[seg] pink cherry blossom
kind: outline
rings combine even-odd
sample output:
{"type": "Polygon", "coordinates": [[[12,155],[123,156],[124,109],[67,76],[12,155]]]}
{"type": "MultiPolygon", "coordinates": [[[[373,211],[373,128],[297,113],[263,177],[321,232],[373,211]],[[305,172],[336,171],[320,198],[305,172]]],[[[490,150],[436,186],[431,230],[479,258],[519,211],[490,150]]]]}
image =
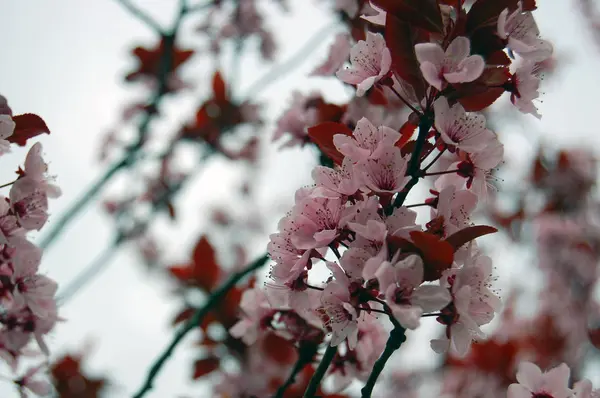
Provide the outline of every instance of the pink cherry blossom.
{"type": "Polygon", "coordinates": [[[10,142],[5,139],[9,137],[13,134],[16,125],[11,116],[7,114],[0,114],[0,155],[10,152],[10,142]]]}
{"type": "Polygon", "coordinates": [[[600,389],[593,389],[592,383],[589,380],[585,379],[579,381],[574,384],[573,390],[576,398],[600,398],[600,389]]]}
{"type": "Polygon", "coordinates": [[[391,65],[391,54],[389,50],[386,46],[385,40],[381,34],[367,31],[366,41],[361,40],[353,46],[350,52],[351,67],[346,69],[340,69],[336,74],[339,79],[348,84],[357,85],[356,96],[362,96],[375,84],[388,75],[391,65]]]}
{"type": "Polygon", "coordinates": [[[417,213],[409,208],[402,206],[403,207],[396,208],[392,214],[386,218],[385,222],[391,235],[401,237],[408,239],[411,231],[422,230],[416,223],[417,213]]]}
{"type": "Polygon", "coordinates": [[[504,147],[497,138],[490,141],[486,146],[470,154],[461,154],[456,161],[450,164],[447,169],[450,170],[458,170],[458,173],[453,173],[441,175],[436,181],[435,185],[437,189],[441,190],[450,185],[454,186],[458,189],[468,188],[479,197],[484,198],[487,196],[488,186],[490,186],[489,180],[493,178],[491,174],[494,168],[498,166],[503,159],[504,147]]]}
{"type": "Polygon", "coordinates": [[[352,136],[338,134],[333,137],[334,144],[339,151],[355,163],[366,160],[370,158],[379,158],[386,149],[393,146],[397,142],[400,137],[400,133],[388,127],[384,126],[375,127],[369,120],[364,117],[358,121],[352,136]]]}
{"type": "Polygon", "coordinates": [[[274,312],[269,302],[265,293],[262,289],[257,288],[248,290],[243,293],[240,306],[243,312],[243,316],[229,331],[233,337],[240,338],[247,344],[250,345],[256,342],[260,332],[264,327],[264,320],[272,316],[274,312]]]}
{"type": "Polygon", "coordinates": [[[378,7],[371,2],[365,4],[363,8],[361,18],[375,25],[383,26],[385,25],[386,17],[387,13],[383,10],[378,7]]]}
{"type": "Polygon", "coordinates": [[[356,168],[362,175],[364,184],[374,192],[380,194],[389,194],[398,192],[402,190],[410,179],[406,174],[409,156],[403,157],[399,148],[393,146],[384,150],[382,154],[377,158],[371,158],[358,164],[356,168]]]}
{"type": "Polygon", "coordinates": [[[494,318],[494,313],[500,311],[501,301],[490,289],[492,277],[492,263],[489,257],[481,255],[470,247],[467,253],[467,259],[463,267],[459,269],[454,268],[445,271],[441,279],[442,286],[450,288],[452,296],[452,303],[441,311],[442,315],[437,319],[441,323],[447,325],[446,338],[442,339],[432,340],[431,345],[435,352],[444,352],[451,348],[456,355],[463,356],[467,354],[472,340],[484,339],[485,335],[479,327],[488,323],[494,318]]]}
{"type": "Polygon", "coordinates": [[[485,62],[480,55],[470,55],[470,42],[468,38],[460,36],[453,40],[445,51],[439,44],[433,43],[420,43],[415,45],[415,51],[423,76],[427,82],[438,90],[442,90],[447,83],[461,83],[472,82],[481,76],[485,66],[485,62]]]}
{"type": "Polygon", "coordinates": [[[347,387],[356,379],[366,381],[375,362],[384,350],[388,333],[379,321],[373,317],[366,317],[365,322],[360,322],[358,326],[358,343],[355,350],[348,350],[343,354],[337,353],[337,362],[334,358],[334,364],[330,369],[329,377],[332,385],[331,392],[336,393],[341,391],[347,387]]]}
{"type": "Polygon", "coordinates": [[[390,306],[394,315],[403,327],[415,330],[419,325],[422,313],[438,310],[446,306],[451,300],[450,294],[446,288],[433,285],[426,285],[420,286],[423,281],[424,270],[421,258],[416,255],[412,255],[403,260],[399,261],[383,262],[375,274],[379,282],[380,291],[385,292],[386,301],[390,306]]]}
{"type": "Polygon", "coordinates": [[[306,96],[295,90],[292,95],[292,104],[284,113],[277,122],[277,127],[273,136],[273,141],[279,140],[287,134],[287,142],[281,147],[291,147],[305,144],[310,141],[307,134],[307,128],[316,124],[318,119],[318,113],[316,108],[307,106],[310,101],[319,98],[319,94],[315,93],[306,96]]]}
{"type": "Polygon", "coordinates": [[[507,398],[526,398],[537,397],[560,398],[571,398],[574,392],[568,388],[570,373],[569,367],[564,363],[546,372],[542,373],[539,367],[532,363],[528,362],[521,362],[516,376],[518,383],[511,384],[508,389],[507,398]]]}
{"type": "Polygon", "coordinates": [[[328,56],[325,62],[316,68],[311,74],[313,76],[331,76],[335,74],[337,70],[339,70],[347,60],[350,54],[351,47],[349,34],[345,33],[341,33],[336,36],[334,41],[330,47],[328,56]]]}
{"type": "Polygon", "coordinates": [[[477,196],[471,192],[466,190],[458,190],[453,186],[448,186],[439,193],[437,204],[437,208],[431,210],[431,221],[427,228],[433,228],[435,232],[444,237],[452,234],[468,226],[470,222],[470,215],[475,209],[477,205],[477,196]]]}
{"type": "Polygon", "coordinates": [[[332,169],[328,167],[320,166],[315,167],[312,172],[312,176],[317,186],[313,194],[315,195],[334,198],[343,195],[353,195],[358,191],[361,186],[361,181],[355,174],[352,162],[349,158],[344,158],[342,166],[332,169]]]}
{"type": "Polygon", "coordinates": [[[14,381],[19,388],[21,398],[25,398],[28,396],[25,390],[28,390],[36,395],[41,397],[46,396],[52,392],[52,384],[46,379],[41,379],[36,377],[39,375],[40,370],[45,369],[47,365],[46,363],[31,368],[19,379],[14,381]]]}
{"type": "Polygon", "coordinates": [[[536,63],[529,61],[525,61],[517,68],[513,76],[514,89],[511,94],[511,102],[522,112],[526,114],[531,114],[541,120],[541,117],[533,101],[540,96],[538,90],[540,85],[539,68],[536,63]]]}
{"type": "Polygon", "coordinates": [[[442,140],[448,145],[468,152],[472,152],[483,147],[495,138],[495,134],[486,128],[486,121],[483,115],[476,113],[466,113],[462,105],[457,103],[450,107],[445,97],[441,97],[434,103],[435,119],[435,126],[437,130],[441,135],[442,140]]]}
{"type": "Polygon", "coordinates": [[[338,236],[340,228],[344,226],[351,217],[352,209],[345,208],[343,200],[337,198],[333,199],[327,198],[318,198],[309,197],[297,203],[293,210],[289,220],[291,228],[291,242],[296,248],[305,250],[326,247],[338,236]]]}
{"type": "Polygon", "coordinates": [[[498,36],[507,41],[507,44],[511,51],[515,52],[528,61],[539,62],[546,60],[552,55],[553,47],[550,42],[543,40],[539,38],[539,30],[531,12],[523,12],[521,3],[519,7],[513,12],[509,14],[509,10],[507,8],[499,15],[497,25],[498,36]]]}
{"type": "Polygon", "coordinates": [[[55,311],[55,296],[58,286],[56,282],[46,276],[37,274],[39,275],[27,276],[15,280],[16,288],[14,295],[16,303],[22,303],[28,307],[37,316],[43,318],[47,317],[55,311]]]}
{"type": "Polygon", "coordinates": [[[328,262],[327,265],[334,273],[335,279],[327,285],[322,293],[321,304],[322,306],[320,310],[324,317],[324,323],[327,328],[332,334],[330,345],[335,346],[339,345],[342,341],[347,340],[348,348],[353,349],[356,347],[358,339],[358,315],[356,310],[350,302],[349,284],[349,280],[338,265],[333,263],[328,262]]]}
{"type": "Polygon", "coordinates": [[[33,180],[38,184],[40,189],[44,191],[49,198],[56,198],[60,196],[61,192],[59,187],[51,183],[52,179],[47,176],[48,166],[42,157],[42,145],[38,142],[31,147],[26,157],[24,165],[25,178],[19,179],[21,180],[27,178],[33,180]]]}

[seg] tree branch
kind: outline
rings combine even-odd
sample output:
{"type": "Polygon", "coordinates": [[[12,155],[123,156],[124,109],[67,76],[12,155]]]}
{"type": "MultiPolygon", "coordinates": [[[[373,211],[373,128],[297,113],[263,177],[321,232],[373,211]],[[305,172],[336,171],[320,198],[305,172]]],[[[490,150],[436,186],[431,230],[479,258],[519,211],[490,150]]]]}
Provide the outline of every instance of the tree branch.
{"type": "MultiPolygon", "coordinates": [[[[383,370],[387,361],[391,356],[406,340],[405,329],[396,322],[394,328],[390,333],[390,336],[387,341],[384,351],[374,364],[373,369],[365,385],[361,390],[361,397],[364,398],[371,397],[372,391],[379,376],[383,370]]],[[[392,314],[389,319],[393,319],[392,314]]]]}
{"type": "Polygon", "coordinates": [[[320,363],[312,377],[302,398],[310,398],[314,397],[316,393],[321,381],[323,378],[337,351],[337,346],[335,347],[328,345],[326,350],[320,363]]]}
{"type": "Polygon", "coordinates": [[[397,208],[402,206],[411,189],[416,185],[420,177],[420,157],[430,129],[433,124],[433,118],[431,114],[426,112],[421,118],[419,124],[419,131],[414,150],[409,161],[407,173],[411,178],[406,185],[403,190],[398,193],[392,206],[388,206],[386,210],[386,215],[391,215],[396,207],[397,208]]]}
{"type": "Polygon", "coordinates": [[[257,95],[257,93],[276,81],[286,73],[300,65],[303,61],[307,59],[306,53],[314,49],[318,44],[322,43],[325,36],[328,31],[336,27],[337,23],[330,25],[326,25],[318,31],[292,56],[287,60],[277,65],[272,68],[248,88],[242,98],[247,99],[257,95]]]}
{"type": "Polygon", "coordinates": [[[152,18],[128,0],[116,0],[119,4],[125,8],[135,17],[158,33],[162,35],[164,33],[162,27],[152,18]]]}
{"type": "Polygon", "coordinates": [[[307,364],[311,363],[317,351],[318,345],[314,344],[310,344],[310,346],[300,344],[300,347],[298,349],[298,359],[295,364],[288,378],[283,385],[279,388],[273,398],[283,398],[286,391],[291,385],[295,383],[296,377],[304,368],[307,364]]]}
{"type": "MultiPolygon", "coordinates": [[[[122,159],[110,166],[98,180],[88,188],[82,196],[78,199],[66,210],[62,214],[58,221],[51,223],[50,227],[41,242],[40,246],[43,250],[51,245],[68,224],[70,224],[79,214],[120,170],[128,168],[137,161],[138,152],[141,150],[149,131],[151,122],[156,115],[156,111],[147,111],[138,128],[138,136],[136,142],[132,145],[128,147],[126,152],[122,159]]],[[[169,74],[172,68],[173,57],[172,55],[175,44],[175,39],[183,17],[187,13],[186,8],[182,5],[173,27],[170,33],[166,34],[159,30],[164,42],[164,50],[160,60],[159,69],[157,77],[158,82],[158,86],[153,94],[148,109],[156,110],[167,91],[169,74]]],[[[128,1],[118,0],[122,5],[134,7],[128,1]]]]}
{"type": "Polygon", "coordinates": [[[201,321],[241,279],[263,266],[269,260],[266,254],[257,259],[246,267],[245,269],[234,274],[221,286],[211,294],[204,306],[198,309],[180,330],[176,334],[171,342],[157,359],[150,369],[143,385],[140,389],[134,396],[134,398],[141,398],[152,389],[154,380],[177,346],[188,333],[199,325],[201,321]]]}

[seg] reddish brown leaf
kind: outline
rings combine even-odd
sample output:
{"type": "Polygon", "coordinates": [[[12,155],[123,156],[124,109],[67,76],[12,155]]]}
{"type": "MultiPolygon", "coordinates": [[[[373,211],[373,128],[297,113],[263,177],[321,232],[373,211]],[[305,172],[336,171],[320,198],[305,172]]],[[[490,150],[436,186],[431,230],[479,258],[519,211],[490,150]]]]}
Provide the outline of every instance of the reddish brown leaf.
{"type": "Polygon", "coordinates": [[[145,76],[157,78],[162,71],[166,51],[170,52],[171,58],[168,73],[173,73],[194,54],[194,50],[183,50],[171,45],[164,37],[155,48],[150,49],[144,48],[139,46],[132,50],[132,54],[138,59],[138,69],[126,75],[125,80],[129,82],[134,81],[141,77],[145,76]]]}
{"type": "Polygon", "coordinates": [[[418,231],[414,231],[410,233],[412,241],[419,251],[424,263],[424,281],[433,281],[438,280],[441,276],[443,271],[451,267],[454,257],[454,248],[449,242],[441,240],[436,236],[429,233],[418,231]]]}
{"type": "Polygon", "coordinates": [[[457,98],[467,111],[479,111],[488,107],[498,99],[505,92],[504,84],[509,80],[510,76],[508,67],[504,66],[490,67],[486,68],[481,76],[474,82],[457,85],[454,86],[456,92],[450,94],[449,98],[457,98]]]}
{"type": "Polygon", "coordinates": [[[439,7],[436,0],[374,0],[373,3],[375,4],[400,20],[407,23],[413,27],[424,29],[431,32],[444,33],[444,27],[439,7]]]}
{"type": "Polygon", "coordinates": [[[399,131],[401,135],[400,139],[399,139],[395,145],[397,147],[402,148],[407,144],[414,134],[415,131],[418,127],[419,126],[414,124],[409,120],[408,119],[402,126],[399,131]]]}
{"type": "Polygon", "coordinates": [[[503,88],[494,87],[490,88],[482,88],[480,92],[476,92],[472,94],[459,98],[458,100],[467,112],[475,112],[480,111],[488,107],[492,104],[503,94],[505,90],[503,88]]]}
{"type": "Polygon", "coordinates": [[[227,101],[226,85],[219,71],[216,71],[214,75],[213,74],[212,86],[214,98],[217,102],[223,102],[227,101]]]}
{"type": "Polygon", "coordinates": [[[25,146],[28,139],[29,139],[44,133],[51,134],[46,124],[42,118],[35,114],[25,113],[27,114],[17,115],[12,118],[16,125],[13,133],[7,140],[20,146],[25,146]]]}
{"type": "Polygon", "coordinates": [[[193,276],[193,268],[188,264],[184,265],[177,265],[169,267],[168,270],[173,276],[181,282],[185,283],[189,283],[193,276]]]}
{"type": "Polygon", "coordinates": [[[508,56],[504,51],[500,50],[494,52],[489,54],[486,59],[486,64],[489,66],[493,65],[502,66],[509,66],[512,62],[508,56]]]}
{"type": "Polygon", "coordinates": [[[391,52],[392,62],[392,70],[400,77],[411,85],[419,99],[423,97],[425,92],[425,86],[422,79],[422,76],[418,62],[416,58],[414,47],[416,43],[415,36],[415,32],[410,28],[409,24],[400,20],[394,16],[388,13],[386,17],[385,36],[387,46],[391,52]]]}
{"type": "Polygon", "coordinates": [[[522,0],[522,7],[523,11],[533,11],[537,9],[536,0],[522,0]]]}
{"type": "Polygon", "coordinates": [[[262,351],[269,357],[277,363],[284,365],[294,363],[297,358],[296,350],[294,346],[291,342],[273,333],[268,333],[262,342],[262,351]]]}
{"type": "Polygon", "coordinates": [[[195,380],[200,378],[210,373],[219,368],[220,362],[220,358],[213,356],[197,360],[194,365],[194,372],[192,378],[195,380]]]}
{"type": "Polygon", "coordinates": [[[322,152],[324,154],[337,164],[340,165],[342,162],[344,157],[337,149],[333,143],[333,139],[334,135],[339,134],[352,135],[352,130],[342,123],[328,122],[323,122],[308,129],[308,135],[312,142],[316,144],[322,152]]]}
{"type": "Polygon", "coordinates": [[[219,280],[221,270],[216,260],[215,253],[213,248],[207,238],[203,235],[198,242],[193,251],[192,260],[195,266],[194,269],[194,276],[197,286],[198,286],[208,291],[212,290],[219,280]]]}
{"type": "Polygon", "coordinates": [[[481,225],[479,226],[473,226],[465,228],[453,234],[445,239],[453,248],[455,252],[462,246],[467,243],[474,240],[479,237],[489,234],[497,232],[496,228],[489,226],[481,225]]]}
{"type": "Polygon", "coordinates": [[[192,316],[194,312],[194,308],[185,308],[175,316],[171,323],[174,326],[184,321],[187,321],[192,316]]]}

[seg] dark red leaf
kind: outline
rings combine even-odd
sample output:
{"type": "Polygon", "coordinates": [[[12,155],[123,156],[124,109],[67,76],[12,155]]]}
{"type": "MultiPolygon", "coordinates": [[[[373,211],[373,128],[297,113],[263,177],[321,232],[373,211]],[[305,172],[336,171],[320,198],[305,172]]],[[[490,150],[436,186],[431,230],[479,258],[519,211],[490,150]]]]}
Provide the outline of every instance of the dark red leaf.
{"type": "Polygon", "coordinates": [[[383,90],[379,87],[375,86],[367,92],[367,98],[372,105],[380,105],[384,106],[388,104],[388,101],[383,90]]]}
{"type": "Polygon", "coordinates": [[[418,127],[419,126],[414,124],[409,120],[407,120],[402,126],[399,131],[401,135],[400,139],[399,139],[395,145],[397,147],[402,148],[407,144],[414,134],[415,131],[418,127]]]}
{"type": "Polygon", "coordinates": [[[448,97],[457,99],[467,111],[479,111],[488,107],[493,103],[504,93],[505,89],[503,85],[509,80],[510,76],[509,70],[507,66],[501,66],[497,67],[490,67],[486,68],[481,76],[474,82],[457,85],[454,86],[456,93],[451,93],[448,97]]]}
{"type": "Polygon", "coordinates": [[[522,7],[523,11],[533,11],[537,9],[536,0],[522,0],[522,7]]]}
{"type": "Polygon", "coordinates": [[[439,7],[436,0],[373,0],[373,3],[386,11],[388,15],[392,15],[414,27],[421,28],[431,32],[444,33],[444,27],[439,7]]]}
{"type": "Polygon", "coordinates": [[[479,226],[473,226],[465,228],[449,236],[444,240],[447,242],[453,247],[454,251],[458,250],[462,246],[467,243],[474,240],[479,237],[489,234],[497,232],[496,228],[489,226],[481,225],[479,226]]]}
{"type": "Polygon", "coordinates": [[[328,122],[323,122],[308,129],[308,135],[312,142],[317,145],[323,154],[324,154],[337,164],[340,165],[342,162],[344,157],[337,149],[333,143],[333,139],[334,135],[339,134],[352,135],[352,130],[342,123],[328,122]]]}
{"type": "Polygon", "coordinates": [[[422,76],[415,52],[414,47],[417,42],[415,37],[416,33],[411,29],[408,23],[402,21],[388,13],[386,17],[385,36],[387,46],[390,51],[392,59],[392,70],[401,78],[410,84],[415,91],[415,93],[419,99],[423,98],[425,91],[425,86],[423,82],[422,76]]]}
{"type": "Polygon", "coordinates": [[[262,342],[262,350],[269,358],[282,365],[294,363],[297,357],[296,350],[290,341],[283,338],[273,333],[268,333],[262,342]]]}
{"type": "Polygon", "coordinates": [[[424,263],[424,281],[433,281],[438,280],[441,276],[443,271],[451,267],[454,257],[454,248],[448,241],[441,240],[435,235],[429,233],[418,231],[414,231],[410,233],[412,241],[419,251],[424,263]]]}
{"type": "Polygon", "coordinates": [[[221,271],[216,259],[214,250],[210,243],[204,235],[196,245],[193,251],[192,260],[195,266],[194,269],[194,278],[197,285],[198,286],[208,291],[215,287],[219,279],[221,271]]]}
{"type": "Polygon", "coordinates": [[[194,276],[193,269],[190,265],[186,264],[187,265],[177,265],[169,267],[168,269],[171,274],[180,281],[184,283],[189,283],[194,276]]]}
{"type": "Polygon", "coordinates": [[[480,111],[488,107],[492,104],[504,93],[504,88],[493,88],[483,89],[483,91],[459,98],[458,100],[467,112],[475,112],[480,111]]]}
{"type": "Polygon", "coordinates": [[[219,71],[216,71],[213,77],[212,84],[214,99],[219,103],[228,101],[227,96],[226,89],[226,85],[219,71]]]}
{"type": "Polygon", "coordinates": [[[194,372],[192,377],[194,380],[198,379],[203,376],[208,374],[219,368],[220,362],[220,358],[213,356],[205,358],[196,361],[194,365],[194,372]]]}
{"type": "Polygon", "coordinates": [[[486,64],[489,66],[493,65],[500,66],[509,66],[512,62],[508,56],[504,51],[500,50],[494,52],[489,54],[486,58],[486,64]]]}
{"type": "MultiPolygon", "coordinates": [[[[409,155],[413,153],[416,145],[416,140],[411,140],[406,143],[401,149],[401,154],[403,157],[409,155]]],[[[428,141],[427,140],[424,144],[421,154],[425,154],[432,150],[434,146],[435,145],[428,141]]]]}
{"type": "Polygon", "coordinates": [[[195,310],[192,308],[185,308],[175,316],[171,323],[174,326],[184,321],[187,321],[193,314],[195,310]]]}
{"type": "Polygon", "coordinates": [[[35,114],[25,113],[27,114],[17,115],[12,118],[16,125],[13,133],[7,140],[20,146],[25,146],[28,139],[29,139],[44,133],[51,134],[46,124],[42,118],[35,114]]]}

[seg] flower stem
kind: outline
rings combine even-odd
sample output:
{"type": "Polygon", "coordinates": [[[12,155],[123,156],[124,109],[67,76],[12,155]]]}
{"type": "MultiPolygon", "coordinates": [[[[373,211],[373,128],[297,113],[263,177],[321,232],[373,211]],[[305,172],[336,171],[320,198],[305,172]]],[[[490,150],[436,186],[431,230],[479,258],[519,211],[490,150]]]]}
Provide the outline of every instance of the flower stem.
{"type": "Polygon", "coordinates": [[[302,398],[310,398],[315,397],[318,387],[334,357],[337,352],[337,346],[335,347],[328,345],[326,350],[320,363],[312,377],[302,398]]]}

